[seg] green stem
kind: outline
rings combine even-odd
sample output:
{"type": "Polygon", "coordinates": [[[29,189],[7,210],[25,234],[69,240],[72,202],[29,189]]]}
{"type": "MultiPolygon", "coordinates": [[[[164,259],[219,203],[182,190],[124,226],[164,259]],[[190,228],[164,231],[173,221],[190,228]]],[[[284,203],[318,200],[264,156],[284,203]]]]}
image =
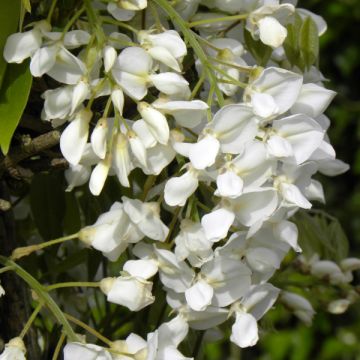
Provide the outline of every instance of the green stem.
{"type": "Polygon", "coordinates": [[[245,72],[251,73],[253,70],[252,68],[246,67],[241,66],[234,63],[230,63],[219,59],[217,58],[211,58],[211,60],[220,64],[230,67],[232,67],[240,71],[245,72]]]}
{"type": "Polygon", "coordinates": [[[43,302],[50,310],[53,314],[56,319],[63,327],[65,333],[70,341],[78,341],[77,337],[66,318],[61,310],[52,298],[44,289],[42,285],[31,275],[25,270],[17,264],[11,260],[5,257],[0,255],[0,263],[5,266],[12,266],[16,274],[20,277],[35,291],[38,296],[43,302]]]}
{"type": "Polygon", "coordinates": [[[64,333],[62,333],[57,344],[53,355],[52,360],[57,360],[59,356],[61,349],[66,337],[64,333]]]}
{"type": "Polygon", "coordinates": [[[0,269],[0,274],[4,273],[11,270],[14,270],[14,267],[10,266],[6,266],[0,269]]]}
{"type": "Polygon", "coordinates": [[[221,107],[224,105],[224,98],[220,90],[217,85],[217,80],[215,75],[209,64],[207,56],[198,42],[194,34],[187,24],[172,6],[165,0],[152,0],[161,8],[166,12],[172,21],[172,22],[176,23],[181,30],[184,36],[192,48],[204,67],[204,69],[206,72],[210,83],[214,85],[214,87],[218,102],[221,107]]]}
{"type": "Polygon", "coordinates": [[[248,14],[239,14],[237,15],[222,17],[205,19],[197,21],[192,22],[188,24],[189,28],[197,26],[210,24],[219,22],[230,21],[242,20],[247,18],[248,16],[248,14]]]}
{"type": "Polygon", "coordinates": [[[197,95],[201,88],[205,80],[205,77],[204,72],[202,72],[200,77],[196,84],[191,93],[190,100],[194,99],[197,95]]]}
{"type": "Polygon", "coordinates": [[[46,287],[46,291],[50,291],[61,288],[74,287],[98,287],[100,286],[100,282],[62,282],[64,283],[59,283],[51,285],[46,287]]]}
{"type": "Polygon", "coordinates": [[[62,37],[64,37],[66,33],[72,26],[75,22],[85,10],[85,8],[83,5],[72,17],[69,21],[64,28],[62,32],[62,37]]]}
{"type": "Polygon", "coordinates": [[[131,26],[122,22],[120,22],[114,19],[108,17],[100,16],[100,18],[102,21],[102,22],[118,26],[128,30],[136,34],[140,31],[131,26]]]}
{"type": "Polygon", "coordinates": [[[248,85],[244,83],[239,81],[226,73],[226,71],[225,71],[220,68],[216,66],[213,66],[214,70],[222,75],[228,79],[228,80],[232,81],[233,84],[245,89],[247,86],[248,85]]]}
{"type": "Polygon", "coordinates": [[[86,324],[84,323],[80,320],[70,315],[65,313],[65,316],[68,320],[84,329],[93,335],[106,344],[110,347],[112,347],[113,344],[111,340],[105,337],[98,332],[97,331],[86,324]]]}
{"type": "Polygon", "coordinates": [[[50,8],[49,11],[47,18],[47,22],[50,23],[51,23],[51,19],[55,9],[56,8],[57,0],[53,0],[50,8]]]}
{"type": "Polygon", "coordinates": [[[19,336],[19,337],[23,339],[30,328],[32,324],[36,318],[38,314],[42,308],[44,303],[40,302],[35,309],[26,323],[19,336]]]}
{"type": "Polygon", "coordinates": [[[19,259],[22,257],[27,256],[34,252],[50,246],[65,242],[73,239],[78,238],[78,233],[52,240],[39,244],[31,245],[29,246],[16,248],[13,252],[10,259],[15,260],[19,259]]]}
{"type": "Polygon", "coordinates": [[[141,198],[142,201],[145,201],[148,194],[150,190],[153,186],[155,184],[156,180],[157,177],[155,175],[152,175],[148,176],[145,182],[144,186],[144,190],[142,195],[141,198]]]}

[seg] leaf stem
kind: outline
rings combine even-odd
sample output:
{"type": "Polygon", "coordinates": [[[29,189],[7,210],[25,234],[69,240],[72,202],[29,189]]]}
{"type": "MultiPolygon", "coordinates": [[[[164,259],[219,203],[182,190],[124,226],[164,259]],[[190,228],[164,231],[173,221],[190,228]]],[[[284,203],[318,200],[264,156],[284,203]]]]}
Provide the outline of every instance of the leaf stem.
{"type": "Polygon", "coordinates": [[[65,340],[66,336],[64,333],[62,333],[58,341],[53,355],[52,360],[57,360],[59,356],[61,349],[62,346],[65,340]]]}
{"type": "Polygon", "coordinates": [[[65,282],[61,283],[58,283],[50,285],[45,288],[47,290],[45,291],[50,291],[61,288],[76,287],[98,287],[100,286],[100,282],[65,282]]]}
{"type": "Polygon", "coordinates": [[[220,106],[224,106],[224,98],[220,90],[217,85],[217,81],[213,69],[209,66],[208,57],[198,42],[194,34],[191,29],[189,29],[188,25],[182,18],[174,8],[165,0],[152,0],[161,8],[165,11],[173,22],[177,24],[186,39],[190,45],[201,62],[208,77],[208,79],[213,86],[217,97],[217,100],[220,106]]]}
{"type": "Polygon", "coordinates": [[[0,274],[4,273],[8,271],[14,270],[14,267],[12,266],[6,266],[0,269],[0,274]]]}
{"type": "Polygon", "coordinates": [[[65,242],[73,239],[78,238],[78,233],[52,240],[43,243],[32,245],[29,246],[16,248],[12,253],[11,258],[12,260],[16,260],[29,255],[34,252],[50,246],[65,242]]]}
{"type": "Polygon", "coordinates": [[[70,341],[77,341],[77,337],[75,333],[61,310],[52,298],[38,281],[24,269],[14,262],[5,257],[0,255],[0,263],[5,266],[12,266],[16,274],[20,277],[35,291],[38,296],[43,302],[50,310],[53,314],[56,319],[63,327],[65,333],[70,341]]]}
{"type": "Polygon", "coordinates": [[[19,336],[19,337],[23,339],[30,328],[32,324],[36,318],[43,306],[43,302],[40,302],[35,309],[26,323],[19,336]]]}
{"type": "Polygon", "coordinates": [[[250,14],[237,14],[239,15],[226,16],[224,17],[212,18],[200,20],[189,23],[188,24],[189,28],[197,26],[205,25],[220,22],[231,21],[242,20],[246,19],[249,15],[250,14]]]}
{"type": "Polygon", "coordinates": [[[65,316],[68,320],[84,329],[93,335],[106,344],[111,348],[113,344],[111,340],[105,337],[98,332],[97,331],[86,324],[84,323],[80,320],[70,315],[71,314],[64,313],[65,316]]]}

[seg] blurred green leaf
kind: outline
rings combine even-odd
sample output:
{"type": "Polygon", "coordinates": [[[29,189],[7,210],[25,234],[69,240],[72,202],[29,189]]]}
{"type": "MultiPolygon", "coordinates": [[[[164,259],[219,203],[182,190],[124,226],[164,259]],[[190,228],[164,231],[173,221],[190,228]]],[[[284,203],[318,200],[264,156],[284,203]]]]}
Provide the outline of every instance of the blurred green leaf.
{"type": "Polygon", "coordinates": [[[289,61],[292,66],[297,66],[301,69],[303,69],[304,65],[300,55],[300,47],[299,43],[300,39],[300,31],[302,24],[302,20],[300,16],[295,12],[294,22],[287,25],[287,29],[288,33],[286,39],[284,43],[284,47],[285,53],[289,61]]]}
{"type": "Polygon", "coordinates": [[[81,227],[81,217],[80,212],[79,205],[74,192],[66,192],[65,194],[66,210],[64,220],[64,229],[67,234],[71,234],[75,233],[79,231],[81,227]]]}
{"type": "Polygon", "coordinates": [[[250,32],[246,30],[244,30],[244,37],[246,45],[248,49],[255,59],[260,66],[265,66],[269,60],[273,51],[271,47],[268,46],[263,44],[260,40],[254,40],[250,32]]]}
{"type": "Polygon", "coordinates": [[[65,193],[58,175],[56,174],[38,174],[34,176],[31,186],[30,193],[30,204],[35,223],[42,237],[47,240],[62,236],[63,232],[63,221],[65,214],[65,193]]]}
{"type": "Polygon", "coordinates": [[[2,0],[0,3],[0,65],[0,90],[1,88],[3,79],[7,65],[7,64],[2,55],[8,36],[17,31],[20,15],[20,11],[21,5],[20,0],[2,0]]]}
{"type": "Polygon", "coordinates": [[[8,64],[0,93],[0,146],[5,156],[8,152],[12,137],[20,120],[28,100],[32,82],[32,77],[29,68],[28,63],[26,62],[20,65],[12,64],[8,64]]]}
{"type": "Polygon", "coordinates": [[[299,40],[300,44],[301,54],[305,64],[305,67],[308,69],[317,61],[319,53],[319,41],[318,30],[317,26],[311,17],[307,17],[304,21],[301,27],[299,40]]]}
{"type": "Polygon", "coordinates": [[[303,250],[305,255],[309,257],[315,253],[319,254],[321,258],[338,261],[346,257],[348,253],[349,242],[338,220],[330,216],[325,213],[319,212],[315,215],[311,215],[304,211],[302,211],[297,213],[294,219],[299,231],[299,243],[303,250]]]}

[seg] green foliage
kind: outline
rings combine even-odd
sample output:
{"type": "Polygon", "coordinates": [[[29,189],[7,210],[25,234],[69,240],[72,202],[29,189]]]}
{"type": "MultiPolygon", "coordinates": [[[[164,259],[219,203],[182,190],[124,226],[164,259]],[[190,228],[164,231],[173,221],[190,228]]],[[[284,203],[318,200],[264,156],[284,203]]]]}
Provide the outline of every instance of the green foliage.
{"type": "Polygon", "coordinates": [[[1,88],[3,79],[7,65],[7,64],[2,55],[5,44],[8,37],[10,35],[16,31],[18,26],[20,15],[20,0],[4,0],[0,2],[0,50],[1,54],[0,59],[0,90],[1,88]]]}
{"type": "Polygon", "coordinates": [[[260,40],[254,40],[250,32],[246,30],[244,30],[244,37],[246,45],[252,55],[260,66],[265,66],[269,60],[272,54],[272,48],[268,46],[263,44],[260,40]]]}
{"type": "Polygon", "coordinates": [[[296,13],[294,22],[287,25],[288,35],[284,43],[284,47],[285,53],[291,65],[299,68],[304,71],[314,65],[318,59],[319,53],[319,43],[318,30],[317,26],[310,16],[303,19],[296,13]]]}
{"type": "Polygon", "coordinates": [[[7,155],[11,141],[13,135],[18,125],[28,100],[32,82],[32,77],[29,68],[28,63],[26,62],[20,65],[10,64],[8,65],[6,71],[0,91],[0,125],[1,129],[0,136],[0,146],[3,153],[7,155]]]}
{"type": "Polygon", "coordinates": [[[338,220],[320,211],[312,215],[304,211],[299,211],[294,219],[299,231],[299,243],[304,253],[307,257],[311,257],[315,253],[319,254],[321,258],[337,261],[346,258],[348,254],[349,244],[347,237],[338,220]]]}
{"type": "Polygon", "coordinates": [[[30,204],[35,223],[41,235],[44,239],[50,239],[60,237],[63,232],[62,227],[66,206],[65,193],[60,178],[55,174],[51,175],[43,174],[38,174],[33,178],[30,191],[30,204]]]}

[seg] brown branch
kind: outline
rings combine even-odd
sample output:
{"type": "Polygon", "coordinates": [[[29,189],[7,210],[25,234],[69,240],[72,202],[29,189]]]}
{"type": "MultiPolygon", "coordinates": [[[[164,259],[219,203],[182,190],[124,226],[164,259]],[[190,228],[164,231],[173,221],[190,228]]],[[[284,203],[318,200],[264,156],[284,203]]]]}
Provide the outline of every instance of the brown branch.
{"type": "Polygon", "coordinates": [[[12,169],[16,168],[18,163],[24,160],[41,152],[51,148],[59,143],[60,137],[60,132],[56,130],[46,133],[41,135],[31,140],[26,143],[11,150],[9,154],[0,162],[0,177],[6,171],[11,172],[12,169]]]}

